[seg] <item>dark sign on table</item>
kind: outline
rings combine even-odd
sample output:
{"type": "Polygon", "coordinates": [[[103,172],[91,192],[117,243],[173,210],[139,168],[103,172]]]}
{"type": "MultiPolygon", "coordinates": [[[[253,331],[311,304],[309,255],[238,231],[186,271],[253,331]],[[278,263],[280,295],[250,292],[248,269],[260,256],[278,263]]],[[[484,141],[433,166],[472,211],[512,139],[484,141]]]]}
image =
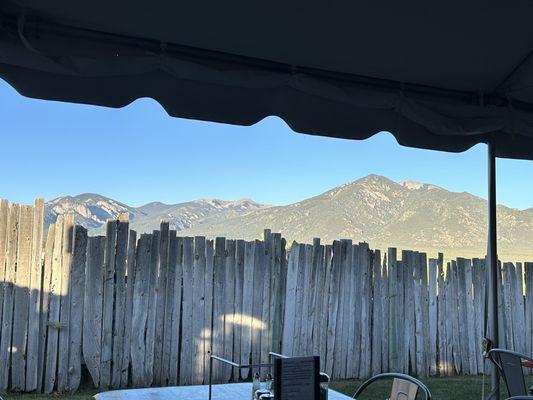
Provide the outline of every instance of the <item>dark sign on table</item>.
{"type": "Polygon", "coordinates": [[[276,400],[320,400],[319,377],[319,356],[312,357],[305,357],[283,358],[275,359],[274,364],[274,391],[276,400]]]}

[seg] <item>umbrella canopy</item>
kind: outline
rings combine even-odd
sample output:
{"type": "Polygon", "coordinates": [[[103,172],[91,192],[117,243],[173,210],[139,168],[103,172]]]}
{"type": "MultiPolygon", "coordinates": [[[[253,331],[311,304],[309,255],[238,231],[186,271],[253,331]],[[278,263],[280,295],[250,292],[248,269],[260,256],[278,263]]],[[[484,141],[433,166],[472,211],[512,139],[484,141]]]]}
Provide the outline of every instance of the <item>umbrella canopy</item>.
{"type": "Polygon", "coordinates": [[[250,126],[269,115],[280,116],[297,132],[362,140],[382,130],[391,131],[402,145],[449,151],[463,151],[480,142],[493,142],[496,156],[533,159],[533,26],[530,21],[533,5],[530,0],[499,1],[417,0],[402,2],[387,0],[326,2],[305,0],[257,2],[240,0],[216,2],[152,0],[74,2],[63,0],[40,2],[24,0],[4,0],[0,5],[0,76],[26,96],[116,107],[124,106],[140,97],[152,97],[162,104],[170,115],[250,126]]]}

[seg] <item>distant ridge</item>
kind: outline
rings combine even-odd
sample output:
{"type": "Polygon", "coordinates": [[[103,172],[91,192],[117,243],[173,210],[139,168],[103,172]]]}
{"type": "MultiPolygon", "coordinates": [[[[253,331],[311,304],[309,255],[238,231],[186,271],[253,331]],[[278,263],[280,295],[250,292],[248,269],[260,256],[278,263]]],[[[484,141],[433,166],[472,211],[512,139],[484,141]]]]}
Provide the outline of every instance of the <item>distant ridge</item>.
{"type": "Polygon", "coordinates": [[[149,232],[158,228],[161,220],[169,221],[171,229],[182,231],[186,230],[198,224],[207,224],[233,217],[237,215],[243,215],[248,212],[262,208],[268,208],[269,206],[259,204],[250,199],[245,199],[234,201],[226,201],[214,199],[204,199],[176,204],[166,204],[159,202],[152,202],[139,207],[131,207],[109,198],[95,194],[83,194],[76,196],[66,196],[57,198],[45,204],[45,224],[48,225],[56,221],[58,215],[70,213],[74,214],[76,223],[83,225],[90,230],[92,234],[99,234],[104,233],[104,224],[108,219],[117,217],[121,213],[128,213],[131,226],[140,233],[149,232]]]}
{"type": "MultiPolygon", "coordinates": [[[[486,237],[486,201],[469,193],[455,193],[434,185],[412,181],[396,182],[380,175],[371,175],[334,188],[317,196],[286,206],[272,206],[259,204],[250,199],[227,201],[215,199],[202,199],[174,205],[154,202],[135,208],[97,194],[88,194],[61,197],[46,203],[46,224],[53,223],[59,214],[74,213],[77,222],[87,227],[94,234],[104,232],[103,225],[107,219],[125,212],[129,214],[132,228],[140,232],[150,232],[158,227],[161,220],[169,220],[171,229],[175,229],[183,235],[223,236],[250,240],[261,236],[265,227],[282,233],[287,240],[311,242],[314,237],[319,237],[325,243],[342,238],[369,242],[372,246],[381,247],[391,246],[432,252],[445,251],[448,255],[481,256],[485,255],[486,237]]],[[[533,259],[533,209],[522,211],[499,205],[498,209],[499,225],[499,254],[510,259],[533,259]]]]}

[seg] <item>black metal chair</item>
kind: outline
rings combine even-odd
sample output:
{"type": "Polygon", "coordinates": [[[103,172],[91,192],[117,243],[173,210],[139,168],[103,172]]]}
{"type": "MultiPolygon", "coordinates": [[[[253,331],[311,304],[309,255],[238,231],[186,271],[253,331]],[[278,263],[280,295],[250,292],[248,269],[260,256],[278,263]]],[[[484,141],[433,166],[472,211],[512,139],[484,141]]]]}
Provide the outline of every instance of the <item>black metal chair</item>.
{"type": "Polygon", "coordinates": [[[505,400],[531,400],[532,397],[530,396],[512,396],[514,397],[510,397],[505,400]]]}
{"type": "Polygon", "coordinates": [[[423,395],[425,400],[431,400],[431,394],[426,385],[417,379],[408,375],[399,373],[382,373],[372,377],[363,383],[358,389],[352,398],[357,400],[366,389],[369,386],[376,381],[388,379],[393,379],[393,385],[391,392],[390,400],[411,400],[415,398],[420,391],[423,395]]]}
{"type": "Polygon", "coordinates": [[[531,389],[527,389],[524,376],[523,369],[524,368],[523,361],[527,361],[533,364],[533,359],[525,355],[513,351],[497,348],[489,351],[488,356],[489,360],[496,366],[506,385],[510,398],[514,400],[524,399],[526,398],[530,400],[533,399],[533,395],[531,389]]]}

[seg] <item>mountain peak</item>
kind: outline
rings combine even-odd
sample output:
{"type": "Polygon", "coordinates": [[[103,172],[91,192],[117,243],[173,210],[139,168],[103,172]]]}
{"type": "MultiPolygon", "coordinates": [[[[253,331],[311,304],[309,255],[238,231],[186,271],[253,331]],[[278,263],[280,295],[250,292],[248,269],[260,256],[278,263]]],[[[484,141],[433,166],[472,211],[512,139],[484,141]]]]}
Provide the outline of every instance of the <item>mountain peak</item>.
{"type": "Polygon", "coordinates": [[[363,183],[364,182],[372,182],[389,183],[393,183],[395,182],[386,177],[381,175],[375,174],[370,174],[357,180],[355,182],[363,183]]]}

